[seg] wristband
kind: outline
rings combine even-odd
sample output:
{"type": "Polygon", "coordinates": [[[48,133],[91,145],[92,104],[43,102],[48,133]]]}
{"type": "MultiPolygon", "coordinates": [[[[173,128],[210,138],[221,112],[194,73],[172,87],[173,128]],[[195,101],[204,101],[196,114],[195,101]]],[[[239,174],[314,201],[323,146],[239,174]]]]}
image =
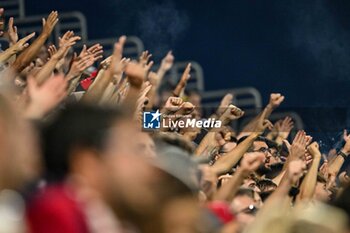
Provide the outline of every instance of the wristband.
{"type": "Polygon", "coordinates": [[[344,151],[339,151],[338,154],[340,156],[342,156],[344,160],[346,160],[348,155],[343,152],[344,151]]]}

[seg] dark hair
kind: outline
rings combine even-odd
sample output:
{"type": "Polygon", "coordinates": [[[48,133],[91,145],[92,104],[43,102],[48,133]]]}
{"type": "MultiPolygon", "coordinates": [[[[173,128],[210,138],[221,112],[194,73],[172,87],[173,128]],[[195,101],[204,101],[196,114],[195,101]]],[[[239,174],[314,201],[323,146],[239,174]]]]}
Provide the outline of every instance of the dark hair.
{"type": "Polygon", "coordinates": [[[80,147],[89,148],[99,151],[103,151],[106,136],[109,128],[116,122],[117,118],[121,115],[119,111],[110,109],[101,108],[93,106],[77,104],[68,106],[52,121],[43,127],[41,134],[42,140],[43,157],[46,175],[46,178],[50,181],[60,181],[64,179],[69,171],[69,157],[72,150],[80,147]]]}
{"type": "MultiPolygon", "coordinates": [[[[258,141],[263,142],[267,143],[266,142],[267,139],[266,138],[262,136],[258,136],[254,141],[255,142],[260,142],[258,141]]],[[[239,144],[245,140],[247,137],[248,139],[248,136],[244,136],[240,138],[237,142],[237,144],[239,144]]],[[[251,152],[253,149],[253,144],[247,151],[247,152],[251,152]]]]}
{"type": "Polygon", "coordinates": [[[237,192],[235,196],[235,197],[242,196],[247,196],[254,199],[254,190],[246,188],[240,188],[237,192]]]}
{"type": "Polygon", "coordinates": [[[262,191],[260,192],[264,192],[268,191],[269,188],[274,188],[274,190],[277,186],[272,180],[268,179],[264,179],[257,181],[257,184],[258,188],[262,191]]]}

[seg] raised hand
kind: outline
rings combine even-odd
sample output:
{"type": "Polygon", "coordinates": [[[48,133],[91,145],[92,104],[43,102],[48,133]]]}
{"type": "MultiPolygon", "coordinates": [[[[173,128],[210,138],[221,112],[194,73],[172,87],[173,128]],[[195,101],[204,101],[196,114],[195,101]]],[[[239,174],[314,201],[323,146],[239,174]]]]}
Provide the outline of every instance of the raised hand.
{"type": "MultiPolygon", "coordinates": [[[[115,69],[115,73],[113,77],[113,82],[116,86],[119,83],[122,77],[122,75],[125,71],[127,65],[130,63],[131,59],[129,58],[122,58],[117,66],[116,71],[115,69]]],[[[153,85],[152,81],[151,84],[153,85]]]]}
{"type": "Polygon", "coordinates": [[[49,54],[49,58],[47,59],[51,59],[53,56],[53,55],[57,53],[57,49],[55,45],[51,45],[47,48],[49,49],[47,50],[49,54]]]}
{"type": "Polygon", "coordinates": [[[141,86],[144,81],[146,77],[146,73],[144,68],[141,64],[133,62],[131,62],[126,66],[125,71],[125,72],[131,85],[137,87],[141,87],[141,86]]]}
{"type": "Polygon", "coordinates": [[[162,59],[161,64],[159,69],[163,71],[164,73],[171,69],[173,65],[175,57],[174,59],[174,57],[172,53],[172,51],[169,51],[166,56],[162,59]]]}
{"type": "Polygon", "coordinates": [[[308,152],[313,156],[316,156],[321,157],[321,154],[319,148],[319,144],[316,142],[314,142],[307,147],[308,152]]]}
{"type": "Polygon", "coordinates": [[[183,102],[182,98],[176,97],[169,97],[166,102],[164,106],[165,111],[168,113],[174,112],[178,111],[181,107],[183,103],[183,102]]]}
{"type": "Polygon", "coordinates": [[[294,122],[293,122],[292,118],[287,116],[282,120],[276,122],[274,126],[274,127],[277,131],[278,132],[278,136],[281,137],[282,140],[287,139],[290,133],[290,132],[294,126],[294,122]]]}
{"type": "Polygon", "coordinates": [[[52,11],[46,20],[45,18],[42,19],[43,31],[42,33],[46,35],[50,35],[58,21],[59,21],[58,16],[58,12],[56,11],[52,11]]]}
{"type": "Polygon", "coordinates": [[[67,94],[66,90],[67,86],[67,81],[63,75],[57,75],[50,78],[46,81],[40,86],[39,85],[34,77],[28,77],[28,90],[30,101],[26,114],[29,117],[39,118],[42,117],[55,107],[65,98],[67,94]]]}
{"type": "Polygon", "coordinates": [[[126,42],[126,36],[121,36],[118,41],[119,42],[116,42],[114,46],[114,50],[113,54],[111,58],[110,65],[108,69],[109,75],[112,77],[119,72],[118,67],[122,59],[122,57],[124,46],[126,42]]]}
{"type": "Polygon", "coordinates": [[[103,46],[100,45],[100,44],[96,44],[87,49],[87,53],[90,55],[93,55],[95,61],[96,61],[103,58],[103,46]]]}
{"type": "MultiPolygon", "coordinates": [[[[70,43],[70,41],[75,40],[77,41],[81,39],[79,36],[74,36],[74,32],[72,31],[68,31],[61,37],[59,37],[59,48],[63,48],[67,46],[66,45],[70,43]]],[[[66,56],[69,50],[67,49],[64,55],[62,56],[64,57],[66,56]]]]}
{"type": "Polygon", "coordinates": [[[63,47],[66,42],[71,38],[74,37],[74,32],[72,31],[68,31],[61,37],[59,37],[59,47],[63,47]]]}
{"type": "Polygon", "coordinates": [[[52,58],[63,59],[66,55],[71,47],[77,43],[81,38],[82,37],[77,36],[73,36],[64,40],[60,40],[60,47],[57,51],[52,57],[52,58]]]}
{"type": "Polygon", "coordinates": [[[72,79],[77,77],[81,75],[85,69],[86,69],[92,65],[95,61],[93,55],[88,55],[86,52],[86,46],[84,45],[82,50],[78,57],[77,54],[74,54],[74,58],[73,56],[71,67],[69,72],[67,76],[68,76],[68,79],[72,79]]]}
{"type": "Polygon", "coordinates": [[[254,128],[254,132],[261,134],[268,128],[268,129],[272,129],[273,127],[272,123],[268,120],[266,119],[267,109],[265,109],[258,119],[254,128]]]}
{"type": "Polygon", "coordinates": [[[239,108],[231,104],[226,108],[226,109],[220,118],[222,120],[235,120],[240,118],[244,115],[244,111],[243,111],[239,108]]]}
{"type": "Polygon", "coordinates": [[[272,109],[274,109],[278,107],[284,100],[285,97],[279,93],[272,93],[270,96],[270,98],[268,106],[272,107],[272,109]]]}
{"type": "Polygon", "coordinates": [[[8,32],[7,30],[8,36],[8,37],[10,45],[11,45],[15,44],[18,40],[19,39],[18,34],[17,28],[18,27],[14,26],[14,19],[12,16],[9,20],[8,27],[8,32]]]}
{"type": "MultiPolygon", "coordinates": [[[[295,160],[304,158],[306,150],[307,143],[307,139],[306,134],[304,131],[298,131],[294,139],[290,149],[290,156],[292,160],[295,160]]],[[[314,145],[309,149],[313,149],[315,147],[314,145]]]]}
{"type": "Polygon", "coordinates": [[[15,53],[21,52],[22,51],[29,46],[29,45],[28,41],[34,37],[35,36],[35,32],[32,33],[27,36],[23,38],[17,42],[12,46],[10,48],[14,50],[15,53]]]}
{"type": "Polygon", "coordinates": [[[144,67],[148,65],[146,64],[148,64],[150,59],[152,56],[153,55],[148,52],[150,51],[145,50],[147,51],[142,52],[142,53],[139,59],[139,63],[144,67]]]}
{"type": "Polygon", "coordinates": [[[174,91],[173,90],[173,95],[176,97],[180,96],[181,93],[186,86],[188,81],[190,77],[191,65],[191,63],[189,63],[184,71],[182,76],[174,91]]]}
{"type": "Polygon", "coordinates": [[[217,113],[218,117],[219,117],[224,113],[228,106],[232,103],[233,99],[233,95],[229,93],[225,95],[221,101],[221,102],[218,109],[217,108],[217,113]]]}

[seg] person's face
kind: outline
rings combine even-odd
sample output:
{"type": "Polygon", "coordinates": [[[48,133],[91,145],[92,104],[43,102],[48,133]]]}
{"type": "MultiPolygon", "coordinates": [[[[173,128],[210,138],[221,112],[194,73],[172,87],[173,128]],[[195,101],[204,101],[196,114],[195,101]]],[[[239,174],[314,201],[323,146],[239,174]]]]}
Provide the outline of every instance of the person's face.
{"type": "Polygon", "coordinates": [[[280,157],[279,156],[278,152],[276,148],[271,148],[270,151],[271,149],[271,153],[272,157],[271,155],[268,165],[269,166],[270,166],[274,164],[280,163],[281,161],[280,157]]]}
{"type": "Polygon", "coordinates": [[[146,158],[135,153],[134,149],[137,145],[137,143],[134,139],[139,132],[131,123],[126,122],[117,124],[114,128],[110,130],[110,136],[106,147],[106,151],[103,157],[104,159],[104,168],[108,178],[107,197],[107,201],[114,207],[119,206],[122,201],[123,204],[137,208],[141,208],[148,209],[150,205],[155,205],[155,196],[152,190],[152,185],[157,179],[157,175],[155,169],[148,163],[146,158]],[[140,194],[142,194],[142,198],[140,198],[140,194]]]}
{"type": "Polygon", "coordinates": [[[325,183],[317,182],[316,184],[314,196],[314,199],[318,201],[325,202],[329,201],[331,197],[331,193],[327,188],[326,184],[325,183]]]}
{"type": "Polygon", "coordinates": [[[241,196],[239,196],[234,198],[231,204],[231,207],[234,213],[236,213],[237,220],[241,226],[243,228],[248,225],[252,223],[255,219],[255,215],[256,214],[250,213],[250,211],[246,211],[249,209],[249,206],[254,206],[255,202],[254,199],[251,198],[245,195],[241,196]]]}
{"type": "Polygon", "coordinates": [[[135,152],[140,155],[144,156],[146,158],[154,158],[156,157],[156,153],[155,146],[153,139],[150,136],[150,135],[144,132],[139,132],[135,134],[136,138],[136,148],[135,146],[136,151],[135,152]]]}
{"type": "Polygon", "coordinates": [[[268,149],[268,145],[265,142],[261,141],[255,141],[253,144],[253,148],[255,152],[261,151],[259,152],[264,152],[265,156],[265,161],[264,166],[268,168],[270,163],[270,160],[272,156],[269,147],[268,149]]]}

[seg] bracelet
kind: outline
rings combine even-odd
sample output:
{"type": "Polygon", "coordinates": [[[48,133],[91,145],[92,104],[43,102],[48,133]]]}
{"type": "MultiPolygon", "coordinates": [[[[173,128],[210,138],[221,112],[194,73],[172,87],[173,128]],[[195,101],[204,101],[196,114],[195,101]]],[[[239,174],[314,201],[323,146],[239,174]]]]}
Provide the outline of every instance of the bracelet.
{"type": "Polygon", "coordinates": [[[346,160],[348,155],[343,152],[344,151],[339,151],[338,154],[340,156],[342,156],[344,160],[346,160]]]}

